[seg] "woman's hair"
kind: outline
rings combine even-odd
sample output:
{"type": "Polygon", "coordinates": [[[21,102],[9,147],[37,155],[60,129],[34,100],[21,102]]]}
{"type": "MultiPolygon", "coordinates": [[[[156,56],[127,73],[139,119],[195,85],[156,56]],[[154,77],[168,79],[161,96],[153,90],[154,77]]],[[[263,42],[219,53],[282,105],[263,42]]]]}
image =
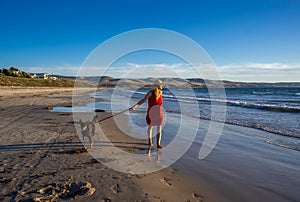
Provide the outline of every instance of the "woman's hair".
{"type": "Polygon", "coordinates": [[[154,88],[154,94],[156,99],[157,99],[161,96],[162,92],[160,88],[158,87],[160,86],[155,85],[154,88]]]}

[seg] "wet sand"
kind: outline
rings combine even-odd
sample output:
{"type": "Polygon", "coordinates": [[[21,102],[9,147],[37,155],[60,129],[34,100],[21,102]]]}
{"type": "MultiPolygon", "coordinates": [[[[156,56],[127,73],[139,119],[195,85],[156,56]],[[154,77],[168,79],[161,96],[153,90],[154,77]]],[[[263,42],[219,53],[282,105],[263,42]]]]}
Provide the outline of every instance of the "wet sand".
{"type": "MultiPolygon", "coordinates": [[[[220,198],[213,188],[205,184],[201,180],[197,180],[172,167],[151,174],[141,175],[128,174],[115,171],[101,164],[90,155],[83,146],[75,130],[72,113],[54,113],[47,110],[54,106],[71,106],[72,97],[72,89],[68,88],[57,89],[53,88],[0,88],[0,118],[1,122],[0,131],[0,201],[49,201],[53,200],[60,201],[66,200],[71,201],[225,201],[225,198],[220,198]]],[[[114,125],[113,120],[107,120],[103,126],[113,134],[122,134],[114,125]]],[[[131,140],[120,135],[118,141],[125,147],[131,140]]],[[[137,147],[144,142],[132,140],[131,147],[137,147]]],[[[110,114],[103,112],[98,115],[105,117],[110,114]]],[[[91,89],[82,89],[87,93],[91,89]]]]}
{"type": "MultiPolygon", "coordinates": [[[[267,143],[264,137],[266,132],[250,128],[241,127],[233,125],[225,125],[222,135],[213,151],[203,160],[198,160],[198,155],[202,140],[202,137],[198,138],[188,151],[173,167],[198,180],[215,188],[216,192],[223,198],[229,201],[270,201],[277,202],[300,201],[299,192],[300,194],[300,180],[299,176],[300,170],[300,158],[299,151],[292,150],[267,143]],[[186,169],[186,165],[193,165],[186,169]]],[[[203,120],[202,125],[206,125],[203,120]]]]}

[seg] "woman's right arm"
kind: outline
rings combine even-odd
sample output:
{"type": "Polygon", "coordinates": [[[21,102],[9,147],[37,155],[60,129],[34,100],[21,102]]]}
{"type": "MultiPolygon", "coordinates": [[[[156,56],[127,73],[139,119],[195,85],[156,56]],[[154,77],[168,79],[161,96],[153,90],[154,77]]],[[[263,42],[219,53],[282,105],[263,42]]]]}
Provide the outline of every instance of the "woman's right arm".
{"type": "Polygon", "coordinates": [[[146,100],[148,100],[151,95],[152,95],[152,91],[149,91],[143,99],[142,99],[136,104],[129,109],[134,110],[138,107],[138,106],[143,104],[146,100]]]}

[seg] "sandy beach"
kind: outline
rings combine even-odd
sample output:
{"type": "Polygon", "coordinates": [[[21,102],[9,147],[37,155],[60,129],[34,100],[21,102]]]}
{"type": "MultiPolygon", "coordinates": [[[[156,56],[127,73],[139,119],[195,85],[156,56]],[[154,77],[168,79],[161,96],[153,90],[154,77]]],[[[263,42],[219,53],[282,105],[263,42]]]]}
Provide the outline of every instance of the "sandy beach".
{"type": "MultiPolygon", "coordinates": [[[[167,168],[161,171],[145,175],[136,175],[120,173],[108,168],[95,160],[84,148],[76,132],[72,113],[54,113],[47,110],[54,106],[72,106],[72,88],[0,88],[0,117],[1,121],[0,132],[1,143],[0,148],[1,155],[0,160],[0,201],[127,201],[226,201],[225,198],[221,198],[214,188],[173,167],[167,168]]],[[[113,134],[122,134],[114,125],[113,121],[107,120],[102,126],[113,134]]],[[[125,139],[120,135],[117,140],[125,147],[131,140],[125,139]]],[[[137,142],[133,139],[130,147],[137,147],[141,144],[146,144],[146,142],[137,142]]],[[[104,117],[110,115],[104,112],[99,115],[104,117]]],[[[87,94],[91,89],[83,89],[87,94]]]]}

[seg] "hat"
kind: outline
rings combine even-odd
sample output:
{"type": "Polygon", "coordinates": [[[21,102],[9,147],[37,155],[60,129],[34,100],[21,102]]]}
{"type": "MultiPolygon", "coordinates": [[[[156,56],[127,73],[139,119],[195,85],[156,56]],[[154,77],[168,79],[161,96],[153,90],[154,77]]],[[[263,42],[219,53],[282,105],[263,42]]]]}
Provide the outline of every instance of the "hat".
{"type": "Polygon", "coordinates": [[[154,86],[158,86],[163,85],[163,83],[160,79],[156,79],[154,82],[154,86]]]}

